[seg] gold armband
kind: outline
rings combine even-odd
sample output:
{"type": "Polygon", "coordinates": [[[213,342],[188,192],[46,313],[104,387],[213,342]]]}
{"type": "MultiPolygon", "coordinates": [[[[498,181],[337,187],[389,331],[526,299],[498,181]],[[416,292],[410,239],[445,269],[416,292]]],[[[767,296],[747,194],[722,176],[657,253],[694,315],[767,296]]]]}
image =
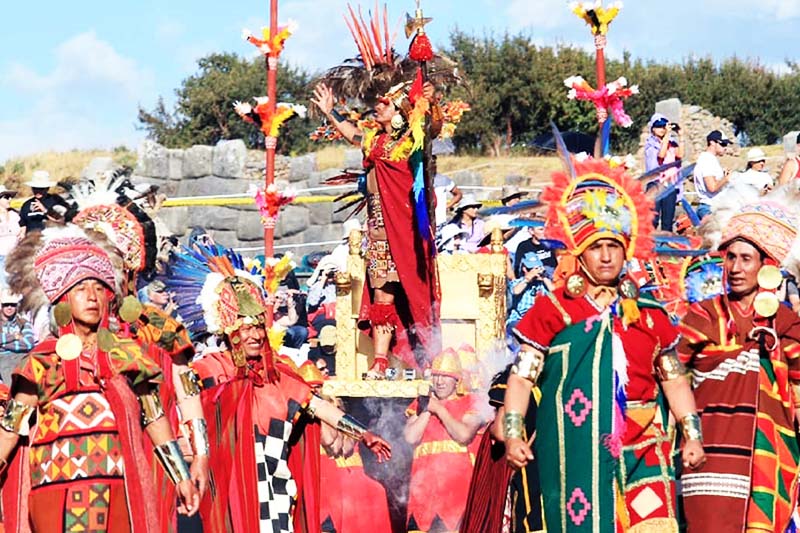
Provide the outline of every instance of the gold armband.
{"type": "Polygon", "coordinates": [[[179,375],[182,386],[186,397],[191,397],[199,395],[201,391],[201,384],[198,375],[192,370],[187,370],[179,375]]]}
{"type": "Polygon", "coordinates": [[[696,440],[702,442],[702,435],[701,420],[697,413],[692,413],[683,417],[681,421],[682,429],[682,433],[685,440],[696,440]]]}
{"type": "Polygon", "coordinates": [[[165,415],[158,391],[155,391],[151,393],[142,395],[138,397],[141,407],[141,418],[142,426],[145,427],[154,422],[165,415]]]}
{"type": "Polygon", "coordinates": [[[154,450],[156,456],[162,465],[168,476],[175,485],[180,482],[191,478],[189,469],[184,459],[177,441],[172,439],[166,443],[156,446],[154,450]]]}
{"type": "Polygon", "coordinates": [[[514,364],[511,369],[511,373],[514,374],[535,384],[543,369],[544,363],[544,354],[538,351],[532,350],[526,350],[524,349],[519,351],[514,364]]]}
{"type": "Polygon", "coordinates": [[[669,381],[680,377],[686,375],[686,369],[682,362],[679,359],[676,353],[672,352],[664,353],[656,360],[656,373],[660,381],[669,381]]]}
{"type": "Polygon", "coordinates": [[[188,439],[194,456],[208,456],[210,447],[208,435],[207,422],[202,418],[196,418],[185,421],[182,425],[183,433],[188,439]]]}
{"type": "Polygon", "coordinates": [[[524,418],[522,414],[518,412],[510,411],[512,412],[506,412],[503,418],[503,432],[506,439],[512,438],[523,439],[524,441],[524,418]]]}
{"type": "MultiPolygon", "coordinates": [[[[314,419],[316,414],[316,409],[311,405],[310,401],[309,404],[305,407],[304,411],[307,416],[311,419],[313,420],[314,419]]],[[[311,395],[316,398],[317,396],[315,395],[311,395]]]]}
{"type": "Polygon", "coordinates": [[[362,424],[350,415],[345,413],[339,420],[337,424],[337,429],[344,434],[357,440],[361,440],[368,429],[362,424]]]}
{"type": "Polygon", "coordinates": [[[12,398],[7,403],[2,417],[0,420],[0,426],[7,431],[18,435],[27,434],[26,430],[31,414],[35,411],[35,407],[18,401],[12,398]]]}
{"type": "Polygon", "coordinates": [[[7,470],[8,464],[7,460],[3,459],[0,459],[0,476],[7,470]]]}
{"type": "Polygon", "coordinates": [[[796,408],[800,408],[800,382],[791,382],[791,386],[793,393],[793,403],[796,408]]]}

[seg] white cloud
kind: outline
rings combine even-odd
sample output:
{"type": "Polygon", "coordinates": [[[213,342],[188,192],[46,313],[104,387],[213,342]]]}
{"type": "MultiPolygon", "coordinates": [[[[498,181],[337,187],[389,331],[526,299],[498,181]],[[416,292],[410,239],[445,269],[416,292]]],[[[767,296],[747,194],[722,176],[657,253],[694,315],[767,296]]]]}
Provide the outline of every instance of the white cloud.
{"type": "Polygon", "coordinates": [[[0,161],[15,155],[23,155],[45,150],[66,150],[78,148],[112,147],[116,145],[136,143],[143,135],[134,128],[138,102],[151,100],[154,93],[154,77],[150,70],[139,67],[135,61],[121,54],[109,43],[98,38],[92,30],[77,35],[58,45],[52,53],[53,67],[49,72],[40,73],[24,64],[11,64],[0,76],[0,83],[16,104],[15,112],[7,113],[0,120],[0,161]]]}
{"type": "Polygon", "coordinates": [[[763,19],[769,19],[775,21],[784,21],[795,18],[800,17],[800,2],[797,0],[760,0],[755,2],[751,0],[711,0],[711,5],[716,8],[718,13],[722,14],[733,15],[742,18],[750,18],[757,17],[763,19]]]}

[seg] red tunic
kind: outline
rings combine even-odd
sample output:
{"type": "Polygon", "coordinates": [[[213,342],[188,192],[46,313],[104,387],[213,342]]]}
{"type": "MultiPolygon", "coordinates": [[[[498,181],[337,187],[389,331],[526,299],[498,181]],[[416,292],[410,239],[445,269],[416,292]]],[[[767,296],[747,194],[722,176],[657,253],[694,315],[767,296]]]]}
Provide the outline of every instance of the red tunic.
{"type": "MultiPolygon", "coordinates": [[[[440,522],[445,531],[457,531],[465,509],[469,491],[469,481],[475,461],[475,455],[471,447],[462,445],[453,440],[438,417],[431,416],[420,442],[415,449],[410,480],[408,512],[409,520],[409,531],[429,531],[436,520],[440,522]]],[[[468,414],[478,414],[476,396],[472,394],[441,402],[454,418],[461,420],[468,414]]],[[[409,407],[409,411],[416,412],[416,399],[409,407]]]]}
{"type": "MultiPolygon", "coordinates": [[[[435,262],[428,242],[424,240],[417,230],[414,212],[414,201],[412,189],[414,179],[409,162],[408,156],[400,160],[391,160],[384,149],[389,134],[370,134],[365,142],[365,165],[372,168],[380,195],[383,219],[391,253],[403,288],[403,295],[396,299],[396,307],[404,330],[415,327],[415,336],[428,354],[438,353],[440,342],[437,335],[432,335],[432,330],[438,328],[438,310],[436,306],[435,273],[435,262]]],[[[414,358],[402,344],[403,331],[398,331],[399,346],[397,355],[414,365],[414,358]]],[[[371,296],[368,292],[362,300],[360,320],[367,320],[371,296]]]]}

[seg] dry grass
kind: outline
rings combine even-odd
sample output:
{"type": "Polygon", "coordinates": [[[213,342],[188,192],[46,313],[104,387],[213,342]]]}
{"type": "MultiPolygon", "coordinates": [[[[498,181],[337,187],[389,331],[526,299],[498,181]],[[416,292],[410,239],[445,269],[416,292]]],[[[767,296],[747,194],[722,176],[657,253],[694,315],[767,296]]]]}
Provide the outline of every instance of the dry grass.
{"type": "Polygon", "coordinates": [[[0,181],[11,189],[16,189],[23,183],[31,178],[32,173],[36,170],[47,170],[55,181],[76,179],[94,157],[112,157],[115,162],[124,165],[134,165],[136,161],[136,153],[124,148],[118,148],[112,151],[93,150],[83,151],[75,150],[67,152],[44,152],[25,157],[8,159],[0,169],[0,181]]]}
{"type": "Polygon", "coordinates": [[[335,145],[328,145],[316,152],[317,170],[325,170],[333,168],[338,169],[342,169],[345,164],[345,151],[350,148],[340,144],[335,145]]]}

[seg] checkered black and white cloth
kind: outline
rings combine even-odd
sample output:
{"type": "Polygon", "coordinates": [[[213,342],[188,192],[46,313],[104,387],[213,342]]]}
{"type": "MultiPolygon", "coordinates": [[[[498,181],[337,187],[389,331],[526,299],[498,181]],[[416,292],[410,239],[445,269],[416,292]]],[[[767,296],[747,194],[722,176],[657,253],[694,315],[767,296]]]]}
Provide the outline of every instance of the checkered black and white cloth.
{"type": "Polygon", "coordinates": [[[294,503],[297,497],[297,485],[290,472],[287,460],[289,449],[288,443],[293,426],[291,422],[275,419],[270,420],[268,435],[263,435],[256,429],[255,455],[258,480],[258,494],[260,506],[260,533],[294,533],[291,515],[294,503]]]}

